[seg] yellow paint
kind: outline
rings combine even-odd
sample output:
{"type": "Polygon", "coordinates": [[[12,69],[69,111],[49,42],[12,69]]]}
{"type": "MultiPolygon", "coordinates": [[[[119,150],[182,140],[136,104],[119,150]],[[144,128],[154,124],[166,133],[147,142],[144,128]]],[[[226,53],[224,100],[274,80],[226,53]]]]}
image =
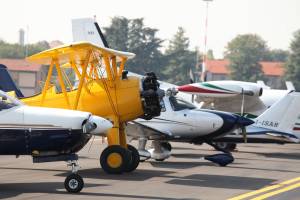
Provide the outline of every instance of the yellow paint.
{"type": "Polygon", "coordinates": [[[235,197],[228,199],[229,200],[241,200],[246,198],[249,197],[262,193],[275,189],[281,187],[280,185],[274,185],[264,188],[254,191],[248,193],[235,197]]]}
{"type": "Polygon", "coordinates": [[[296,184],[291,185],[281,189],[271,192],[267,193],[252,199],[253,200],[262,200],[278,194],[286,192],[290,190],[296,189],[296,188],[300,187],[300,183],[296,183],[296,184]]]}
{"type": "Polygon", "coordinates": [[[117,168],[121,166],[122,162],[122,158],[120,154],[116,153],[111,153],[107,158],[107,164],[112,168],[117,168]]]}
{"type": "Polygon", "coordinates": [[[67,108],[70,109],[71,107],[70,108],[70,103],[68,97],[68,96],[65,85],[64,83],[62,74],[61,69],[59,65],[59,62],[56,58],[55,60],[55,64],[57,72],[58,77],[57,75],[57,77],[59,81],[60,85],[62,91],[66,102],[68,106],[67,108]]]}
{"type": "Polygon", "coordinates": [[[298,181],[300,181],[300,177],[296,177],[298,178],[291,179],[275,185],[270,186],[254,191],[240,195],[239,196],[228,199],[229,200],[240,200],[253,196],[266,192],[282,187],[298,181]]]}
{"type": "Polygon", "coordinates": [[[140,94],[140,79],[136,77],[129,77],[125,80],[121,79],[117,72],[118,62],[121,62],[120,69],[124,68],[125,61],[129,58],[134,56],[134,54],[116,51],[106,48],[98,47],[86,42],[81,42],[70,45],[66,45],[51,49],[26,58],[30,61],[45,65],[50,64],[50,66],[44,88],[42,94],[38,94],[34,96],[20,99],[26,104],[34,106],[39,106],[59,108],[71,108],[75,110],[86,111],[99,116],[112,120],[114,124],[113,128],[107,134],[109,145],[115,144],[127,147],[126,140],[126,136],[122,127],[124,122],[133,120],[144,114],[140,94]],[[78,88],[71,91],[66,91],[62,74],[61,67],[69,67],[74,70],[79,79],[79,83],[78,88]],[[56,92],[54,87],[50,87],[50,82],[54,65],[55,65],[58,73],[58,79],[63,92],[60,93],[56,92]],[[90,72],[94,71],[94,76],[88,75],[87,69],[92,66],[96,69],[91,69],[90,72]],[[100,71],[106,68],[107,77],[103,76],[100,71]]]}

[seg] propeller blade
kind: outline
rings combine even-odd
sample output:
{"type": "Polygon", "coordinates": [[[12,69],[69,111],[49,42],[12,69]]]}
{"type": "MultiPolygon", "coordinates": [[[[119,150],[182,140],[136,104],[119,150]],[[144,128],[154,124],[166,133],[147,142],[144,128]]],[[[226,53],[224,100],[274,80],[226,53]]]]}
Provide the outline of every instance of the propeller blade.
{"type": "Polygon", "coordinates": [[[244,116],[244,103],[245,97],[244,99],[245,95],[243,88],[242,90],[242,99],[241,112],[241,116],[244,116]]]}
{"type": "Polygon", "coordinates": [[[95,137],[95,135],[94,135],[88,150],[88,153],[90,153],[90,150],[93,144],[95,137]]]}
{"type": "Polygon", "coordinates": [[[241,130],[242,128],[242,133],[244,141],[244,143],[247,143],[247,137],[246,128],[247,127],[243,126],[242,126],[241,130]]]}

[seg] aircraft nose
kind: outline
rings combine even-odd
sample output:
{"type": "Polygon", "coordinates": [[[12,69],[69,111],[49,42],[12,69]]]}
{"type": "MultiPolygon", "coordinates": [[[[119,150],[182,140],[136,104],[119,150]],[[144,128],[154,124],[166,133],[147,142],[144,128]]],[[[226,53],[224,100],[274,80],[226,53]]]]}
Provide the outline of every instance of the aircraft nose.
{"type": "Polygon", "coordinates": [[[254,121],[245,117],[237,115],[238,117],[237,123],[242,126],[248,126],[254,123],[254,121]]]}
{"type": "Polygon", "coordinates": [[[97,116],[94,115],[89,118],[89,122],[90,122],[96,125],[94,129],[88,133],[95,135],[102,135],[108,131],[109,129],[113,127],[113,125],[110,121],[98,116],[97,116]]]}

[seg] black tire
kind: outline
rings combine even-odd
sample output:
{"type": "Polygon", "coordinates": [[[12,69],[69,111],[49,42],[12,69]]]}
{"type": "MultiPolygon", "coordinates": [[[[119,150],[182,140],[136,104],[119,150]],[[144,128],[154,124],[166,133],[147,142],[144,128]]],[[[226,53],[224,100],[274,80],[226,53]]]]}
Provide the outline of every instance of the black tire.
{"type": "Polygon", "coordinates": [[[128,164],[128,162],[130,159],[130,155],[127,150],[119,145],[112,145],[105,148],[100,157],[100,164],[102,168],[106,173],[111,174],[120,174],[124,172],[128,164]],[[116,166],[112,166],[109,162],[108,160],[109,158],[113,153],[117,154],[120,158],[120,164],[116,166]]]}
{"type": "Polygon", "coordinates": [[[172,147],[170,143],[168,142],[162,142],[161,144],[163,148],[168,149],[166,150],[171,151],[172,149],[172,147]]]}
{"type": "Polygon", "coordinates": [[[133,146],[128,144],[127,147],[128,145],[128,151],[130,152],[130,156],[131,156],[130,162],[128,162],[128,164],[125,170],[127,172],[131,172],[135,170],[138,166],[140,162],[140,157],[137,149],[133,146]]]}
{"type": "MultiPolygon", "coordinates": [[[[214,143],[221,149],[228,151],[230,151],[230,152],[235,150],[237,145],[236,143],[219,142],[214,143]]],[[[216,150],[218,150],[217,148],[216,150]]]]}
{"type": "Polygon", "coordinates": [[[84,182],[81,176],[77,174],[70,174],[70,175],[66,177],[64,184],[66,190],[71,193],[77,193],[81,191],[84,186],[84,182]]]}
{"type": "Polygon", "coordinates": [[[166,159],[154,159],[157,161],[161,162],[165,160],[166,159]]]}

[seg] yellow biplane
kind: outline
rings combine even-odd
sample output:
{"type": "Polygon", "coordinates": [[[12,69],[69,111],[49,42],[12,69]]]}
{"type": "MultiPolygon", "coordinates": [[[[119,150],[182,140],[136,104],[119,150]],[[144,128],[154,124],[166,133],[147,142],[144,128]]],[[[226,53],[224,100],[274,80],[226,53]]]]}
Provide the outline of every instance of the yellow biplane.
{"type": "Polygon", "coordinates": [[[124,68],[126,61],[135,56],[133,53],[123,52],[103,47],[99,47],[87,42],[78,42],[47,50],[31,56],[27,58],[28,61],[50,66],[48,73],[42,92],[34,96],[21,99],[25,104],[39,106],[71,109],[90,112],[94,114],[112,120],[114,127],[107,132],[108,146],[101,154],[100,159],[100,163],[104,171],[108,173],[116,173],[129,172],[135,170],[139,163],[139,155],[137,150],[126,142],[125,123],[139,117],[150,119],[156,116],[160,115],[160,96],[158,91],[159,85],[154,73],[149,73],[143,78],[128,76],[124,68]],[[66,67],[73,70],[77,78],[76,84],[72,84],[65,72],[66,67]],[[58,74],[56,80],[59,84],[61,91],[56,91],[55,87],[52,83],[54,68],[58,74]]]}

